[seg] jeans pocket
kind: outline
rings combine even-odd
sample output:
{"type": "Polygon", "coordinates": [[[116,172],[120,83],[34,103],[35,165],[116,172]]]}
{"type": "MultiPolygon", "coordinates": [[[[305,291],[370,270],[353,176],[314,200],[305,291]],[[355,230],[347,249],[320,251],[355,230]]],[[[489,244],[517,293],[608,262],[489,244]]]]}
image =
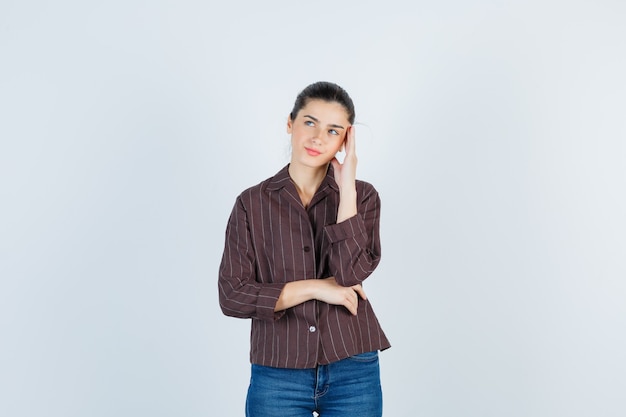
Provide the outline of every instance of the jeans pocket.
{"type": "Polygon", "coordinates": [[[367,352],[355,355],[348,358],[349,360],[359,362],[372,362],[378,359],[378,352],[379,351],[375,350],[373,351],[367,352]]]}

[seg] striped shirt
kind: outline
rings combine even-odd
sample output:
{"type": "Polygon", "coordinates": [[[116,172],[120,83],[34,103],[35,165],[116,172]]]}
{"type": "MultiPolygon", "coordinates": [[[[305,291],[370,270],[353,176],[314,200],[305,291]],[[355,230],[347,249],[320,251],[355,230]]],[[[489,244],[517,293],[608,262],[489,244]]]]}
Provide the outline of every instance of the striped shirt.
{"type": "Polygon", "coordinates": [[[331,167],[306,209],[303,205],[286,166],[274,176],[244,191],[237,198],[226,228],[225,248],[220,266],[218,283],[220,305],[224,314],[235,317],[252,319],[250,359],[253,364],[283,368],[313,368],[320,364],[327,364],[361,353],[389,348],[390,344],[380,326],[369,301],[359,299],[357,315],[353,315],[344,307],[315,300],[311,300],[279,312],[274,312],[275,305],[285,284],[290,281],[334,277],[340,285],[349,286],[361,283],[373,272],[380,260],[379,222],[380,218],[380,200],[377,192],[371,184],[361,181],[356,182],[358,214],[340,223],[336,222],[340,194],[331,167]]]}

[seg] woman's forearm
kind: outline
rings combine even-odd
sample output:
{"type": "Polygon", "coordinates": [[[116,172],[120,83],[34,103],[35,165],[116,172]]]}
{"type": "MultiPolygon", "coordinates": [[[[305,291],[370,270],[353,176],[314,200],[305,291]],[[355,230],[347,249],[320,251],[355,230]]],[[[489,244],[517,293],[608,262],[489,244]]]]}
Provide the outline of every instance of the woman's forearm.
{"type": "Polygon", "coordinates": [[[356,188],[351,188],[346,190],[341,190],[340,195],[340,201],[337,214],[337,223],[340,223],[356,215],[357,213],[357,197],[356,188]]]}
{"type": "Polygon", "coordinates": [[[338,284],[333,276],[325,279],[313,279],[290,282],[285,285],[277,301],[274,311],[276,312],[290,308],[310,300],[316,299],[334,305],[342,305],[348,309],[353,315],[357,315],[358,298],[365,300],[367,296],[360,285],[356,285],[349,287],[344,287],[338,284]]]}
{"type": "Polygon", "coordinates": [[[315,298],[314,295],[315,294],[314,287],[318,280],[302,280],[300,281],[295,281],[287,283],[284,287],[276,303],[275,312],[281,311],[297,305],[315,298]]]}

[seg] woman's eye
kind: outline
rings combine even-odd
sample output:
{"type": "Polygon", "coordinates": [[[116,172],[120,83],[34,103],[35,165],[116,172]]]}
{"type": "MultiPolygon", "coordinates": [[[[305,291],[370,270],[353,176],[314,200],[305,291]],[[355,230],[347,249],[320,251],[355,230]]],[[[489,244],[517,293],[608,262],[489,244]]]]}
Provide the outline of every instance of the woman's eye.
{"type": "Polygon", "coordinates": [[[335,129],[331,129],[330,131],[329,129],[329,133],[332,135],[339,135],[339,131],[338,133],[335,129]]]}
{"type": "Polygon", "coordinates": [[[308,126],[314,126],[314,122],[313,121],[307,120],[306,122],[305,120],[305,125],[308,126]]]}

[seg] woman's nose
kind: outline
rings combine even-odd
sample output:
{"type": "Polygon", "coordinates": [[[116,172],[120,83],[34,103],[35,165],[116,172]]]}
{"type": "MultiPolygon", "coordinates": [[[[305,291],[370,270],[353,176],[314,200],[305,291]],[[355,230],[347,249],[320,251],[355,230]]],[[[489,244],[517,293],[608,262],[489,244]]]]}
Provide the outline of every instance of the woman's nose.
{"type": "Polygon", "coordinates": [[[322,141],[322,130],[320,129],[318,129],[315,133],[312,139],[313,139],[313,141],[317,143],[321,143],[322,141]]]}

